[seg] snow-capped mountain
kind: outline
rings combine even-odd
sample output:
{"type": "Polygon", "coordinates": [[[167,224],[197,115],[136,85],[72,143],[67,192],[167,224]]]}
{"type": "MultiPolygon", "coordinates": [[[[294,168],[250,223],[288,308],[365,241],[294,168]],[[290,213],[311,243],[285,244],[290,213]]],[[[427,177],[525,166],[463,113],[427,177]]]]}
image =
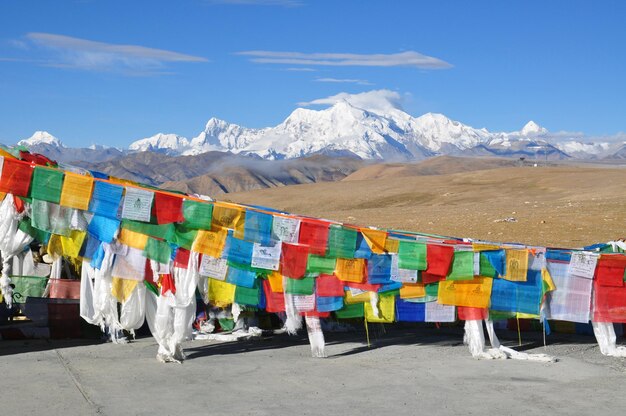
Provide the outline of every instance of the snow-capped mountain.
{"type": "Polygon", "coordinates": [[[145,151],[150,151],[164,153],[177,153],[179,149],[184,148],[189,146],[189,141],[184,137],[174,134],[168,134],[158,133],[156,135],[133,142],[129,147],[129,150],[138,152],[145,151]]]}
{"type": "Polygon", "coordinates": [[[36,131],[32,136],[26,139],[20,140],[17,144],[21,146],[29,147],[39,145],[47,145],[56,147],[61,148],[65,147],[59,139],[46,131],[36,131]]]}

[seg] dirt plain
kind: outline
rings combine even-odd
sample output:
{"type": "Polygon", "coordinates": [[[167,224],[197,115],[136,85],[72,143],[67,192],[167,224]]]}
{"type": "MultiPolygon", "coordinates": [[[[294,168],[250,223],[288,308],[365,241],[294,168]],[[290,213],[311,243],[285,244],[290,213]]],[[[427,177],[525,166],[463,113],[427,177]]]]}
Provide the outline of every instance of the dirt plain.
{"type": "Polygon", "coordinates": [[[592,165],[565,163],[526,163],[523,167],[510,160],[442,157],[415,164],[393,164],[371,165],[358,170],[341,181],[282,187],[224,195],[219,199],[242,203],[266,206],[297,214],[325,218],[346,223],[457,237],[465,237],[500,242],[511,242],[554,247],[579,247],[626,237],[626,165],[592,165]]]}

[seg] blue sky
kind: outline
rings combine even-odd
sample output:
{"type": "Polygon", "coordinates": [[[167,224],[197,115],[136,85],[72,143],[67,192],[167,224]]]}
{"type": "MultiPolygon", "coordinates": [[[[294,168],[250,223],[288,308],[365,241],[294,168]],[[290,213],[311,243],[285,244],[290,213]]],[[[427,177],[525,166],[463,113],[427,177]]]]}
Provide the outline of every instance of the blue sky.
{"type": "Polygon", "coordinates": [[[626,129],[626,1],[358,1],[286,0],[94,1],[87,0],[61,1],[3,0],[0,5],[0,142],[11,143],[30,136],[35,130],[47,130],[71,146],[84,146],[94,143],[122,146],[159,132],[174,132],[190,138],[198,134],[212,115],[253,128],[278,124],[299,104],[345,92],[352,93],[385,89],[400,94],[404,110],[416,116],[428,112],[439,112],[467,124],[495,131],[519,130],[530,118],[552,131],[578,131],[593,136],[610,136],[626,129]]]}

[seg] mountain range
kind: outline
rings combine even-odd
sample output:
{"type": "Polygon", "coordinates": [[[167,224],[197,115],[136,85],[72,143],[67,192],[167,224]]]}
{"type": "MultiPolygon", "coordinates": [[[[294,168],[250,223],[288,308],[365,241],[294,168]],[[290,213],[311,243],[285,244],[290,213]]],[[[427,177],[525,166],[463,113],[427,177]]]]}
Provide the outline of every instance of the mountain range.
{"type": "Polygon", "coordinates": [[[17,143],[34,151],[65,162],[79,160],[97,162],[115,159],[131,153],[152,152],[175,156],[199,155],[208,152],[228,152],[241,155],[251,155],[270,160],[292,159],[318,154],[358,158],[366,160],[403,161],[419,160],[438,155],[520,157],[556,160],[561,159],[626,159],[626,141],[617,142],[587,143],[562,133],[554,134],[530,120],[520,131],[506,132],[491,132],[484,128],[475,128],[436,113],[427,113],[416,118],[396,107],[370,108],[342,100],[325,109],[319,110],[297,108],[281,123],[274,127],[255,129],[245,127],[212,117],[201,132],[191,139],[175,134],[160,134],[134,141],[126,150],[101,146],[80,149],[65,147],[60,140],[46,132],[37,132],[31,137],[17,143]]]}

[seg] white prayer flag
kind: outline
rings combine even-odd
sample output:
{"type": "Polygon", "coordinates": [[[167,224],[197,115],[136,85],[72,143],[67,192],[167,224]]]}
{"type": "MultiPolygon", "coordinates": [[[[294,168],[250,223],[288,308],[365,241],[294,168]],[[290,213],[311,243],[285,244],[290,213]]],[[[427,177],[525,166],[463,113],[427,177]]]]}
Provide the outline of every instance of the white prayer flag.
{"type": "Polygon", "coordinates": [[[125,193],[122,211],[122,218],[146,222],[150,221],[152,203],[154,196],[154,192],[132,187],[125,187],[125,193]]]}
{"type": "Polygon", "coordinates": [[[199,272],[200,276],[206,276],[218,280],[224,281],[226,278],[228,268],[228,264],[226,259],[220,258],[215,258],[208,255],[203,255],[200,265],[199,272]]]}
{"type": "Polygon", "coordinates": [[[251,264],[252,267],[276,271],[279,269],[281,252],[282,250],[282,244],[278,243],[273,246],[263,245],[258,243],[254,243],[251,264]]]}
{"type": "Polygon", "coordinates": [[[576,276],[585,278],[589,279],[593,279],[598,258],[598,255],[595,253],[580,251],[582,252],[573,251],[571,257],[568,272],[571,276],[576,276]]]}
{"type": "Polygon", "coordinates": [[[300,225],[300,220],[292,218],[282,217],[278,216],[274,216],[272,226],[272,239],[284,242],[291,243],[297,243],[298,241],[300,225]]]}
{"type": "Polygon", "coordinates": [[[315,308],[315,294],[310,295],[293,295],[294,304],[296,311],[301,312],[312,312],[315,308]]]}
{"type": "Polygon", "coordinates": [[[425,322],[454,322],[456,319],[455,312],[455,307],[450,305],[443,305],[436,302],[427,302],[425,305],[425,322]]]}
{"type": "Polygon", "coordinates": [[[591,304],[591,299],[593,280],[584,277],[569,275],[568,270],[569,268],[568,263],[560,261],[550,261],[546,263],[548,271],[557,289],[548,293],[546,306],[545,310],[547,319],[552,319],[573,322],[586,323],[590,320],[591,304]]]}

